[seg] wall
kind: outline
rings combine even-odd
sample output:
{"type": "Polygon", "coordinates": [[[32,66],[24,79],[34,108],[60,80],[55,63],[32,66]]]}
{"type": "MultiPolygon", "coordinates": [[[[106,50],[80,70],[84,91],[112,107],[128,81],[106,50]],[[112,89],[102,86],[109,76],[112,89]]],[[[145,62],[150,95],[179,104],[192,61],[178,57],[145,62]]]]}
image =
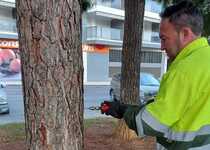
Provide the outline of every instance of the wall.
{"type": "Polygon", "coordinates": [[[12,8],[0,6],[0,19],[12,19],[12,8]]]}
{"type": "Polygon", "coordinates": [[[109,55],[108,53],[103,54],[105,53],[87,53],[87,81],[90,82],[98,82],[96,81],[107,82],[109,80],[108,77],[108,71],[109,67],[108,65],[109,59],[108,61],[109,55]]]}

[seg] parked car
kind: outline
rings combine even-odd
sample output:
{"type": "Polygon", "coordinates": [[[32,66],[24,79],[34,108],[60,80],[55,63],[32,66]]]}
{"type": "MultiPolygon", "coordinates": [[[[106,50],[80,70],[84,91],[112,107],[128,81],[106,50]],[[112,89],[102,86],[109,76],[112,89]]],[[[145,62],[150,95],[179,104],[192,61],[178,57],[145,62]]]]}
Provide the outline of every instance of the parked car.
{"type": "Polygon", "coordinates": [[[0,114],[8,114],[9,112],[9,106],[7,101],[6,90],[5,92],[6,84],[4,83],[0,83],[0,114]]]}
{"type": "MultiPolygon", "coordinates": [[[[154,98],[156,95],[158,91],[160,83],[158,79],[154,77],[155,76],[149,73],[141,72],[140,75],[140,98],[141,103],[145,103],[154,98]]],[[[121,75],[118,73],[113,76],[111,82],[110,95],[111,99],[116,100],[120,100],[120,81],[121,75]]]]}

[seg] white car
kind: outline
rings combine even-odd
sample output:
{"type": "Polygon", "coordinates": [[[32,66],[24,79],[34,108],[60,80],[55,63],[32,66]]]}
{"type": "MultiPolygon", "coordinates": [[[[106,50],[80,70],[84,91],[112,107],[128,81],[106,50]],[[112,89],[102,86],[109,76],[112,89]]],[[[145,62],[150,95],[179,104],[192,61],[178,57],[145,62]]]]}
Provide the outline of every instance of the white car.
{"type": "Polygon", "coordinates": [[[6,90],[5,92],[6,84],[4,83],[0,83],[0,114],[8,114],[9,112],[9,106],[7,101],[6,90]]]}
{"type": "MultiPolygon", "coordinates": [[[[156,79],[153,75],[149,73],[141,72],[140,75],[140,98],[139,98],[142,104],[146,103],[150,100],[154,98],[155,95],[156,97],[157,91],[158,93],[160,83],[158,79],[156,79]]],[[[120,100],[120,78],[121,78],[119,73],[113,76],[111,82],[110,95],[111,99],[116,100],[120,100]]]]}

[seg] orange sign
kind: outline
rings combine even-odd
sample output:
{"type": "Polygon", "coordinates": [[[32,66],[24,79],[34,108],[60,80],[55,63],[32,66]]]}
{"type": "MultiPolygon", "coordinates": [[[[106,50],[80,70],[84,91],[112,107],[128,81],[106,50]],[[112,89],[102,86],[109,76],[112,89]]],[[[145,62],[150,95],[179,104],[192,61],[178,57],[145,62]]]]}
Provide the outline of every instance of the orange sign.
{"type": "Polygon", "coordinates": [[[95,45],[89,45],[83,44],[82,47],[83,51],[88,52],[93,52],[104,53],[108,53],[109,51],[109,47],[104,45],[97,45],[99,44],[95,45]]]}
{"type": "Polygon", "coordinates": [[[14,49],[12,48],[16,49],[14,48],[19,48],[19,44],[17,40],[1,39],[0,40],[0,48],[9,48],[14,49]]]}

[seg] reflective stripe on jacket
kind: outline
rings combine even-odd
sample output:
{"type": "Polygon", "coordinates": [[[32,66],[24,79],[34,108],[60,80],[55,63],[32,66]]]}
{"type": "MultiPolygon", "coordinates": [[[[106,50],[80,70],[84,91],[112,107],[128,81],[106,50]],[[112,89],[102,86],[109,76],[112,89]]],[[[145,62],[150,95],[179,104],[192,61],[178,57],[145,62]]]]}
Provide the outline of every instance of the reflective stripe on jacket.
{"type": "Polygon", "coordinates": [[[182,150],[189,149],[196,150],[201,148],[203,150],[210,150],[210,48],[208,43],[205,38],[200,38],[195,40],[186,46],[177,56],[170,66],[168,70],[161,80],[160,88],[157,97],[155,98],[155,102],[151,103],[141,110],[136,117],[136,125],[137,131],[139,135],[152,135],[157,137],[158,142],[164,146],[168,149],[178,149],[182,150]]]}

